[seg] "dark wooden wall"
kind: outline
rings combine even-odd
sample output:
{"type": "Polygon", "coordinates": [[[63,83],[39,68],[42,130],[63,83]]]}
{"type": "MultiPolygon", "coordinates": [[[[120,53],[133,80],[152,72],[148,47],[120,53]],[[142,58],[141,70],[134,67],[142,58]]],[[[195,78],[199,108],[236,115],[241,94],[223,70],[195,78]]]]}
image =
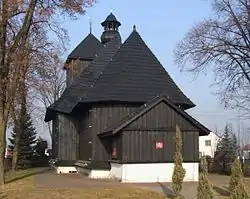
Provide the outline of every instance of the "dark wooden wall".
{"type": "Polygon", "coordinates": [[[77,160],[79,157],[79,135],[78,133],[79,129],[79,124],[78,120],[70,116],[62,114],[58,114],[59,129],[58,140],[58,158],[62,160],[77,160]]]}
{"type": "Polygon", "coordinates": [[[53,121],[52,119],[52,158],[58,158],[59,148],[59,122],[58,113],[53,121]]]}
{"type": "Polygon", "coordinates": [[[173,109],[166,104],[165,102],[161,102],[156,106],[151,109],[146,113],[126,127],[126,130],[159,130],[164,129],[170,131],[175,131],[176,125],[177,123],[183,131],[198,131],[198,129],[188,121],[185,119],[173,109]]]}
{"type": "Polygon", "coordinates": [[[128,114],[132,113],[135,109],[139,107],[141,105],[124,105],[120,104],[122,105],[97,105],[93,106],[92,111],[92,123],[93,141],[92,145],[93,145],[92,157],[94,161],[105,161],[110,159],[110,155],[107,150],[107,148],[109,148],[110,143],[108,142],[104,139],[100,139],[97,134],[101,132],[112,125],[128,115],[128,114]]]}
{"type": "Polygon", "coordinates": [[[79,138],[80,136],[79,142],[80,140],[79,145],[80,153],[79,158],[80,160],[91,161],[92,157],[92,119],[91,121],[92,115],[92,110],[86,110],[82,117],[80,117],[80,133],[79,138]]]}
{"type": "MultiPolygon", "coordinates": [[[[175,149],[174,140],[175,132],[159,131],[123,131],[121,138],[122,142],[118,142],[120,146],[122,149],[122,158],[118,157],[118,161],[119,160],[125,163],[148,163],[169,162],[173,162],[173,160],[175,149]],[[156,141],[164,143],[163,149],[156,149],[156,141]]],[[[182,132],[183,146],[182,154],[184,162],[198,162],[199,158],[199,132],[182,132]]],[[[118,154],[121,153],[117,151],[118,154]]]]}
{"type": "MultiPolygon", "coordinates": [[[[185,118],[178,113],[164,102],[162,102],[146,112],[122,130],[121,134],[120,141],[116,141],[119,145],[117,149],[121,148],[122,154],[122,158],[118,159],[124,162],[173,162],[173,158],[175,149],[174,143],[174,139],[176,128],[177,123],[182,131],[183,147],[183,157],[185,162],[197,162],[199,157],[199,134],[198,129],[185,118]],[[158,141],[163,142],[164,146],[163,149],[156,149],[156,142],[158,141]]],[[[117,153],[121,153],[118,150],[117,153]]]]}

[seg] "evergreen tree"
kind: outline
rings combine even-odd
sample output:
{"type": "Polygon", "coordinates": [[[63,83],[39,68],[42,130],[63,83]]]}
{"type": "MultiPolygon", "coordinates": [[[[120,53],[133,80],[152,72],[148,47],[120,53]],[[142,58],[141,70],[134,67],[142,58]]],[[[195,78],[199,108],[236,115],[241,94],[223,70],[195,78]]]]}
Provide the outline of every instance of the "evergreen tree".
{"type": "Polygon", "coordinates": [[[213,193],[212,187],[209,182],[208,179],[208,167],[207,163],[206,158],[204,155],[201,159],[201,164],[200,162],[201,170],[201,171],[199,175],[199,180],[197,194],[197,199],[212,199],[214,198],[213,193]]]}
{"type": "Polygon", "coordinates": [[[217,150],[216,150],[214,158],[214,163],[217,164],[215,163],[222,165],[223,170],[225,173],[229,173],[230,171],[231,165],[235,158],[237,157],[239,148],[237,142],[237,138],[235,134],[233,132],[231,126],[227,125],[225,127],[224,133],[220,141],[217,146],[217,150]]]}
{"type": "Polygon", "coordinates": [[[13,131],[11,135],[11,138],[9,138],[10,144],[9,148],[13,149],[16,144],[17,135],[19,135],[19,148],[17,156],[17,164],[15,169],[20,168],[18,169],[23,169],[28,168],[32,166],[32,160],[34,153],[34,146],[36,143],[36,138],[37,134],[32,122],[30,114],[26,111],[26,112],[21,118],[22,125],[15,124],[13,131]]]}
{"type": "Polygon", "coordinates": [[[238,199],[238,198],[242,199],[246,199],[248,198],[248,194],[244,183],[244,176],[241,168],[241,164],[238,158],[236,158],[232,166],[231,176],[229,184],[230,196],[230,198],[234,199],[238,199]]]}
{"type": "Polygon", "coordinates": [[[182,140],[181,133],[180,129],[178,125],[176,125],[176,130],[175,143],[175,147],[174,164],[174,169],[172,177],[172,186],[174,193],[175,191],[176,196],[179,196],[182,189],[182,186],[183,180],[185,176],[186,171],[185,170],[182,166],[182,160],[183,162],[182,153],[182,140]]]}
{"type": "Polygon", "coordinates": [[[231,157],[234,161],[235,158],[238,158],[239,154],[240,146],[239,148],[237,137],[234,132],[233,134],[232,132],[231,141],[230,149],[231,153],[231,157]]]}

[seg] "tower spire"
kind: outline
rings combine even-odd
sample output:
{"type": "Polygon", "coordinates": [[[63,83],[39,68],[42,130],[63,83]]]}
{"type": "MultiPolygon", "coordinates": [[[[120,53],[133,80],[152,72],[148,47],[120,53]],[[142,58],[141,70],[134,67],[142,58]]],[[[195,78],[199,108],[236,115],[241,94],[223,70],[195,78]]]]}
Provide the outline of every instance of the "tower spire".
{"type": "Polygon", "coordinates": [[[90,33],[92,33],[92,19],[93,18],[89,17],[89,23],[90,33]]]}
{"type": "Polygon", "coordinates": [[[116,36],[118,36],[120,39],[121,41],[121,37],[119,33],[119,26],[121,26],[121,23],[116,19],[115,15],[111,12],[107,17],[101,24],[103,26],[104,30],[104,31],[101,36],[101,40],[103,44],[107,43],[108,42],[113,38],[116,36]]]}

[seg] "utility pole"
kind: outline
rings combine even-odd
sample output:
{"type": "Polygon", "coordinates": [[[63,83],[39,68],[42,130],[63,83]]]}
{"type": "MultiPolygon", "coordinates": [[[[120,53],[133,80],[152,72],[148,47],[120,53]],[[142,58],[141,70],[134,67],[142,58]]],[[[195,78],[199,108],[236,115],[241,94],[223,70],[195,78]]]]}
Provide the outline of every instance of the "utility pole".
{"type": "Polygon", "coordinates": [[[241,130],[240,127],[241,129],[240,122],[240,109],[238,112],[237,122],[238,130],[238,136],[242,135],[241,134],[241,130]]]}

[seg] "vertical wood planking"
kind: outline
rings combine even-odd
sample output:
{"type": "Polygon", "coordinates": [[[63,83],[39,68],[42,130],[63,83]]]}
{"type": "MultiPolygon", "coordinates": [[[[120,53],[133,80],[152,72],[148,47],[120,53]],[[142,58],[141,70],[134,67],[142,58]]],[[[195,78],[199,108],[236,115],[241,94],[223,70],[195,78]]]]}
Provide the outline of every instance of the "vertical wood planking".
{"type": "Polygon", "coordinates": [[[90,161],[92,158],[92,144],[93,146],[92,137],[92,123],[91,125],[92,110],[90,109],[85,112],[81,118],[80,129],[79,128],[80,135],[80,139],[79,144],[80,154],[79,156],[81,160],[90,161]]]}
{"type": "MultiPolygon", "coordinates": [[[[123,131],[121,139],[122,139],[122,143],[123,155],[122,160],[124,161],[126,160],[125,156],[127,156],[127,161],[130,162],[173,162],[173,159],[175,151],[175,147],[174,140],[175,132],[157,131],[123,131]],[[155,145],[157,141],[162,141],[164,145],[162,149],[156,149],[155,145]]],[[[183,158],[184,162],[198,162],[197,155],[197,145],[194,141],[196,142],[199,135],[198,132],[183,132],[183,158]]]]}
{"type": "Polygon", "coordinates": [[[78,126],[78,122],[71,117],[66,115],[60,114],[58,115],[59,123],[59,147],[58,157],[59,159],[68,160],[76,160],[78,159],[79,149],[79,143],[78,126]]]}
{"type": "Polygon", "coordinates": [[[58,113],[55,118],[52,122],[52,158],[58,158],[59,146],[59,122],[58,113]]]}
{"type": "Polygon", "coordinates": [[[132,106],[126,105],[97,105],[93,107],[92,128],[93,144],[94,142],[92,156],[93,160],[98,161],[104,161],[109,160],[110,156],[110,155],[106,149],[109,146],[105,146],[109,143],[101,140],[98,136],[99,133],[103,132],[106,128],[110,127],[131,113],[137,108],[138,108],[138,105],[130,105],[132,106]]]}
{"type": "Polygon", "coordinates": [[[140,117],[129,125],[128,124],[127,129],[153,129],[162,128],[162,129],[166,128],[171,129],[175,129],[177,123],[179,125],[181,129],[183,129],[191,131],[197,131],[197,128],[179,114],[165,103],[166,102],[161,102],[161,103],[151,109],[146,113],[145,113],[140,117]]]}

